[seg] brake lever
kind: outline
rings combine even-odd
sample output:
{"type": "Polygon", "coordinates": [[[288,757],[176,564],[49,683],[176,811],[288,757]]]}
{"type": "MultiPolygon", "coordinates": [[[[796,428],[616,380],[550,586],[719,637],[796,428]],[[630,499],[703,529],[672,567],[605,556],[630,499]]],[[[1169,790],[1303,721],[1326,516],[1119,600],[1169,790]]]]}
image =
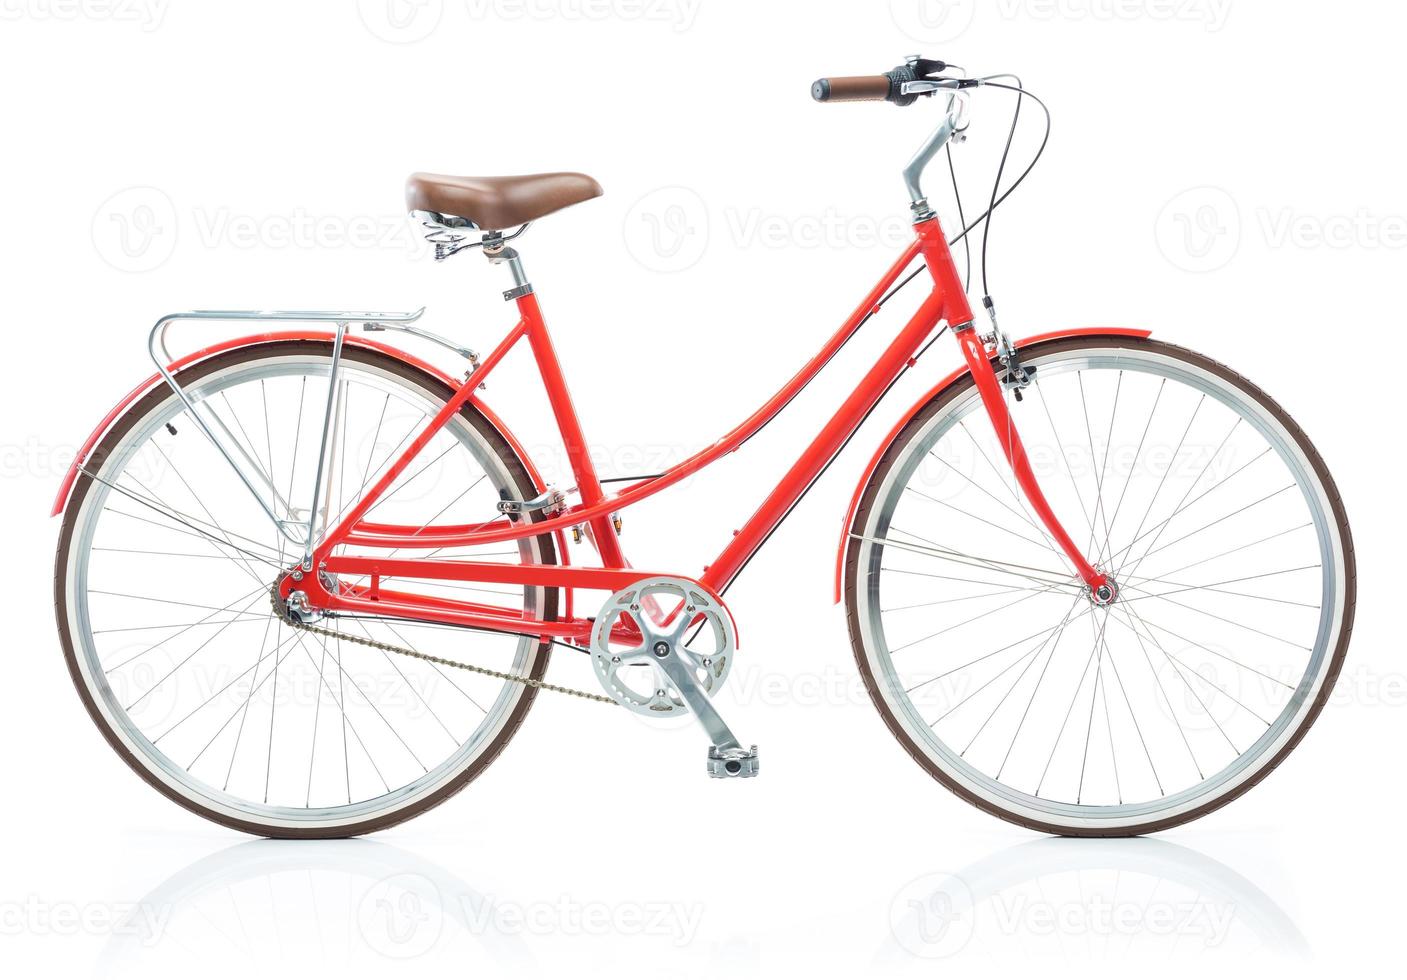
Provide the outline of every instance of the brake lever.
{"type": "Polygon", "coordinates": [[[931,95],[939,91],[953,91],[974,88],[982,84],[982,80],[974,78],[926,78],[903,82],[900,87],[903,95],[931,95]]]}

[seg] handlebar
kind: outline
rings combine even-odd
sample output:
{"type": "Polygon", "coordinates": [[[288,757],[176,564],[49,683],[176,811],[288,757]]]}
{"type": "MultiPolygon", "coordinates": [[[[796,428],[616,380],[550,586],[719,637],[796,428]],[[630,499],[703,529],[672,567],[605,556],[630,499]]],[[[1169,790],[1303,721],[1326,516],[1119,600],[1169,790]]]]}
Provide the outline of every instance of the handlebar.
{"type": "Polygon", "coordinates": [[[902,173],[916,221],[934,216],[920,185],[923,171],[936,153],[953,137],[962,138],[961,91],[983,84],[984,79],[941,75],[949,66],[943,61],[912,56],[902,65],[880,75],[821,78],[812,84],[811,95],[818,102],[886,101],[902,106],[910,105],[922,97],[943,92],[947,93],[947,109],[942,120],[902,173]]]}
{"type": "Polygon", "coordinates": [[[812,84],[811,91],[812,97],[819,102],[838,102],[890,100],[893,83],[887,74],[866,76],[847,76],[819,79],[812,84]]]}
{"type": "Polygon", "coordinates": [[[879,75],[829,77],[819,79],[811,85],[811,96],[818,102],[886,101],[902,106],[912,104],[920,93],[914,91],[909,84],[945,70],[948,66],[944,61],[913,56],[904,64],[879,75]]]}

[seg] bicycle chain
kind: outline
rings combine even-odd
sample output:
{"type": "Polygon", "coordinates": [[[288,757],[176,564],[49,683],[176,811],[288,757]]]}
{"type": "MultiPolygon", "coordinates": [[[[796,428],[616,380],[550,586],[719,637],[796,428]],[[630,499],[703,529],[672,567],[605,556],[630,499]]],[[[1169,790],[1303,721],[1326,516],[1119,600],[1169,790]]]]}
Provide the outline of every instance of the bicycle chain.
{"type": "Polygon", "coordinates": [[[457,661],[417,651],[410,648],[375,640],[369,637],[363,638],[333,630],[300,622],[287,613],[286,603],[281,602],[275,587],[270,593],[272,606],[276,615],[285,623],[296,629],[318,635],[359,644],[390,653],[394,653],[439,665],[455,668],[549,692],[566,694],[588,700],[614,705],[618,704],[611,698],[601,694],[550,683],[542,680],[457,661]]]}

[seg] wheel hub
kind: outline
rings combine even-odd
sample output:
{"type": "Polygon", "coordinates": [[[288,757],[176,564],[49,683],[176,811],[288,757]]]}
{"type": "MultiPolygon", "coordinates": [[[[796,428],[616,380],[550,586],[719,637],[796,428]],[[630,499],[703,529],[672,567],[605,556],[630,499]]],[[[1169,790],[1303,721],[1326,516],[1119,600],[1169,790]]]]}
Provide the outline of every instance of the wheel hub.
{"type": "Polygon", "coordinates": [[[1105,582],[1090,589],[1089,594],[1091,602],[1096,606],[1105,607],[1113,604],[1119,596],[1119,588],[1116,582],[1111,578],[1106,578],[1105,582]]]}

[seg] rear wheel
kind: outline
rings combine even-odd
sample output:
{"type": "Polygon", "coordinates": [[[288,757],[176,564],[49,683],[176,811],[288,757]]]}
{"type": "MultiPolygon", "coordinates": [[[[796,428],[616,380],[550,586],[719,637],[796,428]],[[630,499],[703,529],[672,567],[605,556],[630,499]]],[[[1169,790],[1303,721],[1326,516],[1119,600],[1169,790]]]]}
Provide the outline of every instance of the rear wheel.
{"type": "MultiPolygon", "coordinates": [[[[431,808],[468,784],[502,751],[534,700],[534,688],[391,653],[362,641],[377,641],[538,679],[546,672],[549,646],[535,638],[364,617],[326,619],[333,638],[296,630],[273,612],[270,588],[302,555],[280,535],[164,384],[135,403],[111,428],[86,463],[66,509],[56,565],[56,613],[69,671],[90,714],[116,752],[157,790],[205,818],[249,832],[276,837],[342,837],[384,828],[431,808]]],[[[306,520],[330,376],[331,344],[299,341],[264,344],[217,355],[182,371],[177,380],[256,471],[262,471],[273,509],[306,520]]],[[[339,374],[339,410],[319,518],[332,524],[391,463],[453,393],[443,382],[386,354],[348,345],[339,374]]],[[[537,492],[524,466],[500,433],[471,405],[439,431],[369,512],[370,520],[414,526],[491,520],[501,495],[525,500],[537,492]]],[[[517,608],[535,619],[555,617],[555,591],[403,580],[405,590],[517,608]]],[[[508,562],[556,562],[551,537],[544,535],[517,543],[436,551],[437,556],[508,562]]]]}
{"type": "Polygon", "coordinates": [[[1184,823],[1240,796],[1283,760],[1316,718],[1342,665],[1352,625],[1355,589],[1353,546],[1342,503],[1323,462],[1295,423],[1259,389],[1223,366],[1179,347],[1135,338],[1075,338],[1043,343],[1022,353],[1035,381],[1009,404],[1043,489],[1066,528],[1118,591],[1108,605],[1093,597],[1029,509],[1010,473],[970,376],[942,391],[904,428],[882,459],[862,497],[847,546],[846,597],[852,644],[872,698],[892,731],[921,766],[964,799],[1007,820],[1053,833],[1090,836],[1132,835],[1184,823]]]}

